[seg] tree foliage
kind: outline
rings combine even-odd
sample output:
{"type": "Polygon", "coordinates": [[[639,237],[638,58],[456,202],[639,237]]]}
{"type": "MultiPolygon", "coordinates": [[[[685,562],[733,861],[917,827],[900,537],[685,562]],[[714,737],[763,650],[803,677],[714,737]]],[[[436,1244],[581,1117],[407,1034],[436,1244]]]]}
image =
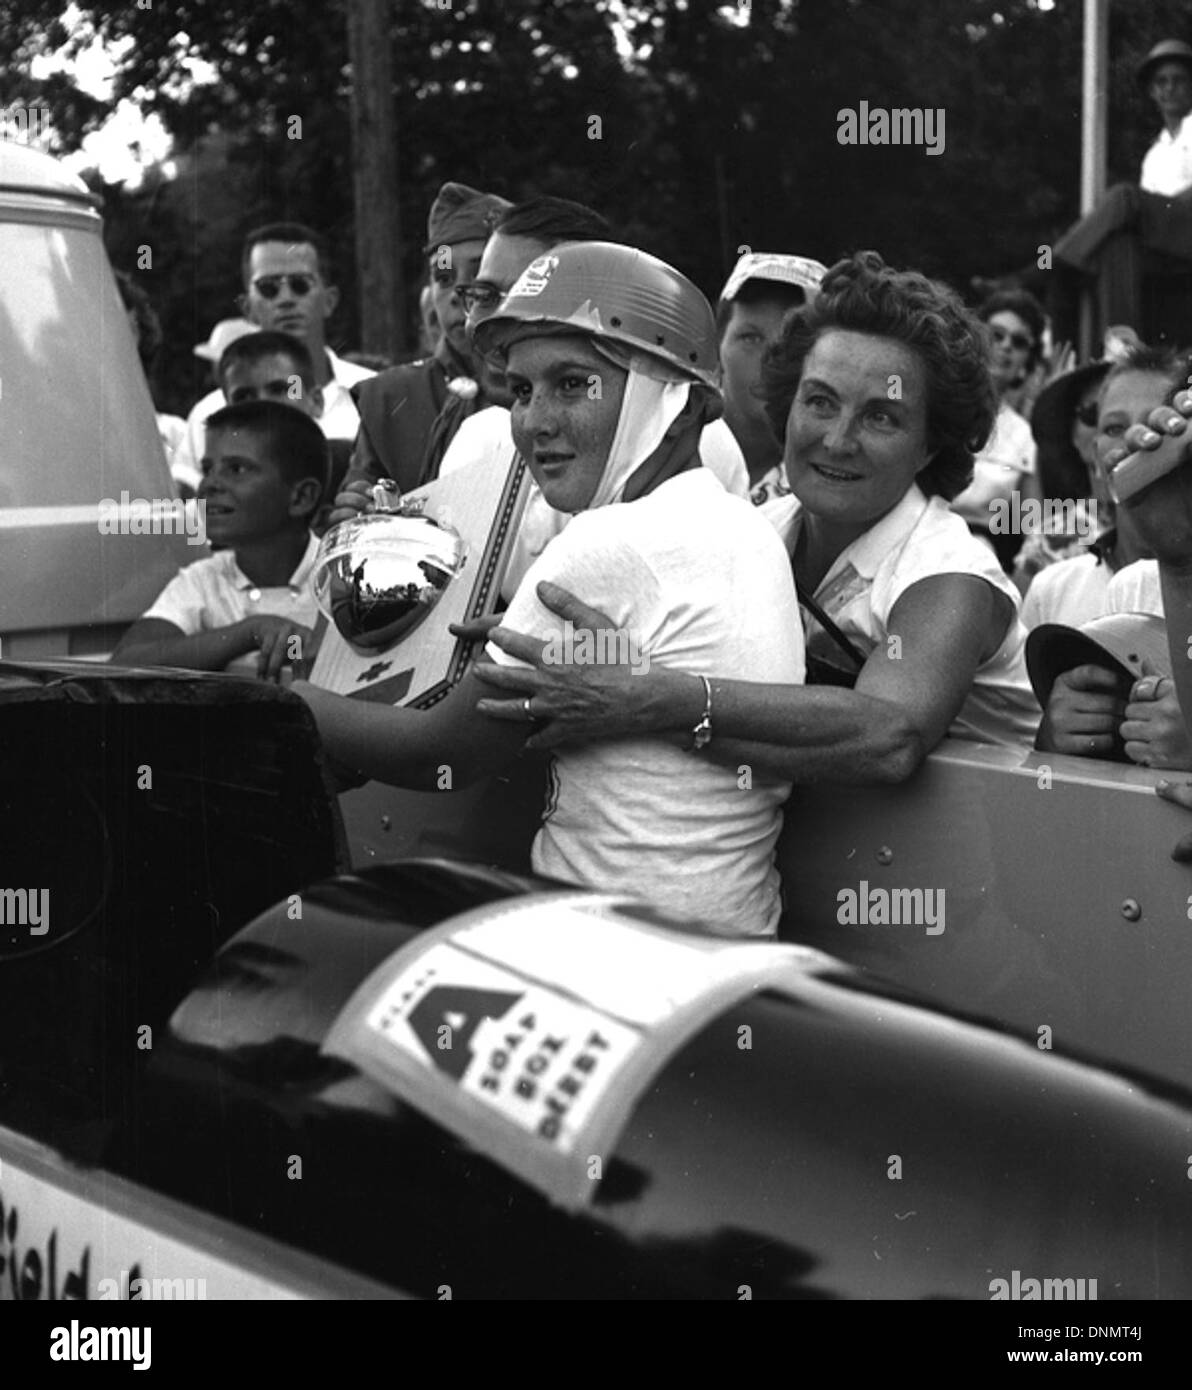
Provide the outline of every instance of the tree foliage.
{"type": "MultiPolygon", "coordinates": [[[[710,0],[452,0],[396,0],[390,6],[405,247],[393,248],[414,283],[427,207],[440,183],[454,178],[517,199],[547,191],[593,203],[630,239],[678,263],[713,295],[741,246],[799,251],[826,260],[863,245],[957,283],[1025,265],[1076,216],[1079,183],[1081,0],[948,0],[754,0],[749,4],[710,0]],[[916,148],[841,146],[838,111],[871,106],[943,109],[947,142],[939,158],[916,148]]],[[[31,56],[67,42],[59,4],[24,0],[0,19],[0,96],[51,103],[59,141],[75,145],[124,96],[159,114],[176,139],[176,177],[157,172],[136,192],[107,188],[110,245],[117,263],[135,266],[137,247],[154,248],[147,284],[166,323],[175,406],[196,389],[189,346],[235,307],[239,238],[250,225],[277,217],[310,222],[330,234],[346,299],[334,339],[347,346],[354,336],[353,220],[345,0],[173,0],[140,8],[129,0],[81,4],[77,44],[98,32],[120,57],[112,101],[96,103],[61,77],[39,85],[27,76],[31,56]]],[[[1188,0],[1114,0],[1111,23],[1110,166],[1113,178],[1134,178],[1157,121],[1133,83],[1136,63],[1157,38],[1189,33],[1188,0]]]]}

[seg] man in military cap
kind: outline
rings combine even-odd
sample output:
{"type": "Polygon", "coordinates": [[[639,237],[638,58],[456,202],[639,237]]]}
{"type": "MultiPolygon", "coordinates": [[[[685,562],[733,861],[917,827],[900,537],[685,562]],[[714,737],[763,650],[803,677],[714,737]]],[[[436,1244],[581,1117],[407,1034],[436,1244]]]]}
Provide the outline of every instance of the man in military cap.
{"type": "Polygon", "coordinates": [[[1077,272],[1096,276],[1100,324],[1124,323],[1145,332],[1141,319],[1143,250],[1173,255],[1192,262],[1192,45],[1172,38],[1155,45],[1137,69],[1137,83],[1156,105],[1164,127],[1143,158],[1139,185],[1119,184],[1112,188],[1094,210],[1070,229],[1055,247],[1056,295],[1051,304],[1061,337],[1070,336],[1077,272]]]}
{"type": "Polygon", "coordinates": [[[432,305],[442,334],[431,357],[394,367],[365,382],[354,392],[361,420],[347,483],[360,479],[393,478],[404,493],[437,472],[437,463],[461,421],[488,403],[476,375],[465,330],[466,312],[458,294],[459,287],[474,280],[495,219],[511,204],[494,194],[481,192],[459,183],[447,182],[440,190],[429,213],[426,244],[432,305]]]}

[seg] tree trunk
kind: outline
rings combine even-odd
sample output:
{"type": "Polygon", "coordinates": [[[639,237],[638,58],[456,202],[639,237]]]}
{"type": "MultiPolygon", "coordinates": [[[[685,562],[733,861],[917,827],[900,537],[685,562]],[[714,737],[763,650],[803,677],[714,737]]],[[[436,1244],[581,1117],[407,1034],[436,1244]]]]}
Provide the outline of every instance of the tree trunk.
{"type": "Polygon", "coordinates": [[[360,309],[361,349],[395,359],[408,347],[402,262],[397,163],[397,124],[393,94],[391,41],[386,0],[348,0],[348,49],[352,72],[351,100],[358,297],[360,309]]]}

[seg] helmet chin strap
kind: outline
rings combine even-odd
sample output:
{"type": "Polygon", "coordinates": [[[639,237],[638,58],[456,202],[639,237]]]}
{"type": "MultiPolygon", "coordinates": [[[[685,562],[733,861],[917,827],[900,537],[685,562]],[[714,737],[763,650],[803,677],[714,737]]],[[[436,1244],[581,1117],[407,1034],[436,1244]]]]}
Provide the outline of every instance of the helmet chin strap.
{"type": "Polygon", "coordinates": [[[700,465],[699,444],[703,426],[721,414],[721,403],[716,394],[677,372],[671,365],[646,353],[629,351],[621,345],[593,337],[593,348],[628,373],[617,428],[602,477],[589,508],[637,500],[676,474],[700,465]]]}
{"type": "Polygon", "coordinates": [[[660,444],[633,474],[626,484],[622,500],[630,502],[646,495],[662,483],[681,473],[701,466],[699,449],[702,432],[706,425],[719,414],[715,398],[698,385],[689,385],[687,399],[680,412],[667,429],[660,444]]]}
{"type": "Polygon", "coordinates": [[[683,410],[688,394],[687,383],[657,381],[630,367],[624,390],[618,423],[601,478],[589,506],[595,508],[623,501],[627,484],[662,444],[670,426],[683,410]]]}

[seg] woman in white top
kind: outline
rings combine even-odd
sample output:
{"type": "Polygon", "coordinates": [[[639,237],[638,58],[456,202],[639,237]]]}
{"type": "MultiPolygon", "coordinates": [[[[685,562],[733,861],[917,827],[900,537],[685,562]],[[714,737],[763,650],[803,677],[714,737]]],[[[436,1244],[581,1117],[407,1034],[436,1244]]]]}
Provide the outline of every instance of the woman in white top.
{"type": "MultiPolygon", "coordinates": [[[[711,681],[711,738],[703,755],[730,767],[748,766],[797,781],[902,781],[949,731],[985,740],[1028,744],[1041,717],[1026,674],[1017,593],[988,549],[947,506],[970,479],[973,457],[989,435],[997,404],[981,328],[950,290],[915,273],[893,271],[872,251],[838,263],[826,276],[815,304],[790,316],[767,357],[763,383],[793,493],[786,515],[773,516],[791,548],[795,577],[828,623],[841,630],[841,643],[808,604],[808,666],[834,667],[847,689],[719,679],[711,681]]],[[[497,719],[520,720],[525,699],[541,725],[530,746],[547,747],[582,739],[670,732],[677,740],[700,719],[706,697],[702,682],[680,671],[656,670],[635,678],[621,665],[592,670],[581,688],[569,671],[542,662],[540,646],[507,621],[491,635],[495,645],[537,666],[533,672],[487,669],[479,674],[497,695],[482,707],[497,719]]],[[[543,594],[555,612],[599,625],[603,619],[555,588],[543,594]]],[[[761,599],[740,591],[726,598],[741,616],[761,599]]]]}
{"type": "Polygon", "coordinates": [[[1045,319],[1039,302],[1025,289],[998,290],[982,304],[976,316],[987,325],[990,337],[990,371],[1000,399],[994,429],[974,461],[973,480],[952,502],[952,508],[968,523],[973,532],[990,542],[1007,572],[1022,541],[1021,530],[1015,520],[1021,510],[1013,505],[1016,492],[1021,500],[1041,495],[1036,478],[1036,449],[1030,426],[1010,401],[1040,364],[1045,319]]]}
{"type": "MultiPolygon", "coordinates": [[[[610,648],[638,672],[674,669],[706,691],[709,678],[797,684],[804,676],[803,636],[787,557],[773,529],[746,499],[731,496],[699,459],[700,432],[721,410],[712,309],[697,289],[669,266],[633,248],[593,242],[559,245],[529,265],[496,312],[475,329],[477,350],[501,360],[513,397],[512,435],[547,503],[574,518],[535,561],[508,608],[509,620],[542,641],[548,659],[584,677],[610,648]],[[565,585],[610,616],[598,641],[586,644],[539,602],[536,586],[543,581],[565,585]],[[731,602],[738,593],[752,596],[744,612],[731,602]]],[[[553,757],[548,803],[532,855],[537,872],[594,889],[635,892],[672,920],[729,935],[773,935],[780,914],[779,881],[772,857],[790,781],[761,770],[746,776],[648,735],[614,743],[569,747],[553,757]]],[[[517,724],[496,725],[476,710],[484,691],[468,673],[446,698],[425,712],[363,704],[296,684],[315,712],[327,750],[336,762],[378,779],[422,790],[458,786],[497,770],[520,751],[534,727],[534,712],[524,700],[517,724]]]]}

